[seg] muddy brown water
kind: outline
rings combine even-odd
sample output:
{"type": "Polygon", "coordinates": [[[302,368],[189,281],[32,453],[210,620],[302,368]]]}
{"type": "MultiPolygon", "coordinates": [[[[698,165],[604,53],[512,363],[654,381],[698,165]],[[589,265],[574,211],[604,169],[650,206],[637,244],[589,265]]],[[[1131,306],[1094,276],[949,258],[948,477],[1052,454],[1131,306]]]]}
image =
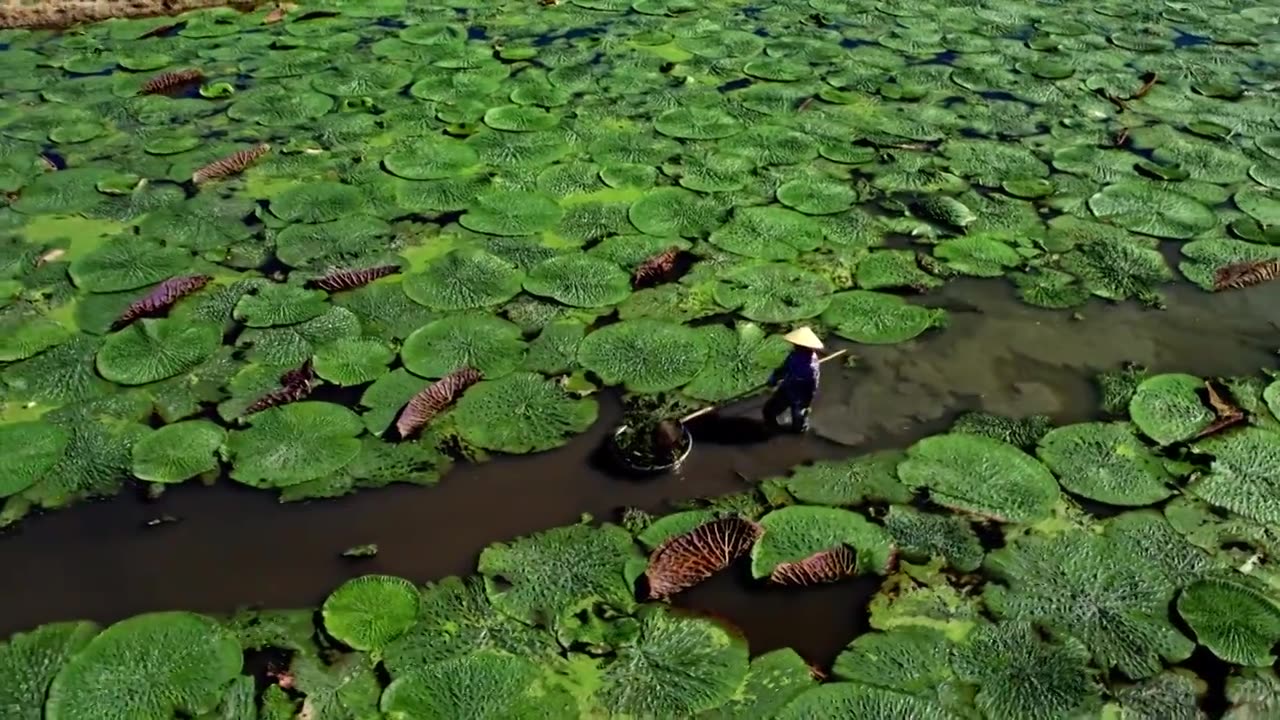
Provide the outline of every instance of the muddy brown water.
{"type": "MultiPolygon", "coordinates": [[[[1043,412],[1063,423],[1092,416],[1097,400],[1089,378],[1096,372],[1133,360],[1156,370],[1211,375],[1248,374],[1273,365],[1280,338],[1270,308],[1280,307],[1280,283],[1211,296],[1185,284],[1169,289],[1165,311],[1093,303],[1080,316],[1026,307],[1000,281],[959,281],[925,302],[951,309],[951,326],[904,345],[856,348],[854,367],[827,364],[811,436],[760,438],[753,422],[762,400],[742,402],[698,429],[694,453],[678,472],[643,480],[614,477],[594,457],[618,416],[618,407],[606,400],[596,427],[564,448],[549,453],[455,468],[436,487],[390,487],[336,500],[280,505],[270,494],[226,483],[177,487],[153,503],[129,495],[28,519],[0,540],[0,563],[10,581],[0,600],[0,636],[54,620],[86,618],[107,622],[145,611],[179,608],[224,613],[245,606],[293,607],[315,605],[347,577],[374,572],[396,574],[420,581],[473,571],[476,555],[489,543],[576,521],[584,513],[611,520],[627,505],[660,512],[676,501],[744,489],[744,479],[767,477],[798,463],[888,447],[904,447],[917,438],[942,430],[959,411],[979,409],[1019,416],[1043,412]],[[343,549],[372,541],[381,547],[378,557],[356,562],[339,557],[343,549]],[[147,529],[144,523],[166,513],[182,521],[147,529]]],[[[811,661],[826,666],[852,636],[866,629],[865,604],[878,585],[873,579],[793,592],[751,589],[738,568],[684,595],[678,604],[719,615],[745,630],[756,653],[790,645],[811,661]]]]}

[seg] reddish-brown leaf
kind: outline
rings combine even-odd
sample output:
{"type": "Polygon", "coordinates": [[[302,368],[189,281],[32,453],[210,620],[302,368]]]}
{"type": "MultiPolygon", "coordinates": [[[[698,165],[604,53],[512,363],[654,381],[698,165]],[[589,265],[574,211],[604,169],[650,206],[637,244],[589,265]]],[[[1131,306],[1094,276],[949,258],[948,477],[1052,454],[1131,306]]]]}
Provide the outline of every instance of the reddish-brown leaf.
{"type": "Polygon", "coordinates": [[[1158,75],[1153,72],[1149,72],[1143,75],[1144,84],[1131,96],[1131,100],[1142,98],[1153,88],[1158,81],[1158,75]]]}
{"type": "Polygon", "coordinates": [[[798,562],[782,563],[776,566],[770,576],[769,581],[776,584],[804,586],[834,582],[857,574],[857,561],[856,552],[846,544],[838,547],[818,552],[798,562]]]}
{"type": "Polygon", "coordinates": [[[1280,257],[1262,260],[1238,262],[1219,268],[1215,271],[1213,289],[1217,291],[1228,289],[1241,289],[1272,280],[1280,276],[1280,257]]]}
{"type": "Polygon", "coordinates": [[[361,287],[378,279],[399,272],[400,268],[396,265],[384,265],[360,269],[343,269],[331,270],[324,275],[310,281],[309,285],[332,292],[347,290],[361,287]]]}
{"type": "Polygon", "coordinates": [[[170,278],[162,282],[142,298],[129,305],[124,312],[111,326],[112,331],[122,329],[140,317],[155,315],[166,311],[182,298],[201,289],[213,279],[209,275],[190,275],[170,278]]]}
{"type": "Polygon", "coordinates": [[[396,420],[395,427],[399,437],[405,439],[418,432],[439,414],[445,410],[459,398],[465,390],[481,380],[481,374],[472,368],[467,367],[455,371],[436,381],[415,395],[405,406],[396,420]]]}
{"type": "Polygon", "coordinates": [[[206,182],[242,172],[259,158],[270,150],[270,145],[263,143],[250,148],[238,151],[204,166],[196,170],[192,176],[192,182],[198,185],[206,182]]]}
{"type": "Polygon", "coordinates": [[[309,396],[314,386],[316,377],[313,369],[311,360],[307,360],[301,367],[284,372],[280,378],[280,387],[262,396],[246,408],[243,415],[248,416],[264,410],[302,400],[309,396]]]}
{"type": "Polygon", "coordinates": [[[141,88],[141,94],[157,94],[169,92],[182,86],[201,81],[205,78],[200,70],[192,69],[183,70],[163,72],[147,81],[141,88]]]}
{"type": "Polygon", "coordinates": [[[648,599],[663,599],[693,586],[726,568],[736,559],[748,551],[763,532],[763,528],[755,522],[739,517],[731,517],[706,522],[689,532],[670,538],[657,547],[650,556],[645,575],[649,586],[648,599]]]}
{"type": "Polygon", "coordinates": [[[666,282],[671,279],[676,269],[676,261],[680,252],[679,247],[673,246],[663,252],[649,258],[636,268],[632,277],[632,284],[634,289],[639,289],[656,285],[666,282]]]}

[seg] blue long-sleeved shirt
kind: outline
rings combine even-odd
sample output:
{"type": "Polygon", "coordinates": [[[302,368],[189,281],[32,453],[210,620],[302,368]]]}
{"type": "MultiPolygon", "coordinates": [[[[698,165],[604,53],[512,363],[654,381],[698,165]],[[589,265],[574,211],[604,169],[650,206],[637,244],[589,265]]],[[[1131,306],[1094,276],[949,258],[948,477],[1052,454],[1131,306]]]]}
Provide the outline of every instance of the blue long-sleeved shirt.
{"type": "Polygon", "coordinates": [[[819,379],[820,369],[817,353],[806,349],[796,349],[791,352],[783,363],[770,377],[769,385],[780,382],[784,385],[802,385],[816,387],[819,379]]]}

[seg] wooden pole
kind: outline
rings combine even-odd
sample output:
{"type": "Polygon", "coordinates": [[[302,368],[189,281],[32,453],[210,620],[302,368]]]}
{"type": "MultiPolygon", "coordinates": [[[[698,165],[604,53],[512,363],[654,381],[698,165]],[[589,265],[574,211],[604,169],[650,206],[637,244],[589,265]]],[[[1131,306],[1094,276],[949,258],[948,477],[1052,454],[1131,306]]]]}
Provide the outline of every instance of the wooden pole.
{"type": "MultiPolygon", "coordinates": [[[[746,399],[752,392],[731,399],[719,404],[707,406],[680,418],[679,422],[683,424],[687,423],[704,415],[708,414],[725,405],[734,403],[746,399]]],[[[819,364],[823,363],[846,354],[847,350],[842,349],[828,355],[818,360],[819,364]]]]}

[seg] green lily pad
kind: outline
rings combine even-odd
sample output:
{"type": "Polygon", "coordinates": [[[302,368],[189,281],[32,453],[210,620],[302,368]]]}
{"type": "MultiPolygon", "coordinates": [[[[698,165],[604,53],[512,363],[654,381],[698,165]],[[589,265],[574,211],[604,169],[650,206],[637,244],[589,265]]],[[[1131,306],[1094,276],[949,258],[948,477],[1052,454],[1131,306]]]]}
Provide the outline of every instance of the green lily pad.
{"type": "Polygon", "coordinates": [[[162,612],[139,615],[116,623],[95,637],[67,662],[51,683],[44,714],[52,720],[70,720],[91,717],[103,720],[162,720],[180,714],[196,715],[214,710],[226,686],[239,674],[243,661],[241,648],[231,632],[206,616],[183,612],[162,612]]]}
{"type": "Polygon", "coordinates": [[[709,350],[706,365],[683,390],[684,394],[695,399],[711,402],[718,402],[739,396],[765,384],[773,371],[783,362],[789,351],[789,344],[779,336],[768,334],[754,323],[740,323],[734,328],[721,325],[703,327],[699,329],[709,350]]]}
{"type": "Polygon", "coordinates": [[[467,390],[453,411],[453,418],[459,433],[467,443],[487,450],[516,454],[538,452],[561,446],[571,438],[583,432],[594,423],[598,412],[596,400],[589,398],[575,398],[569,395],[555,382],[537,374],[520,372],[495,380],[481,382],[467,390]]]}
{"type": "Polygon", "coordinates": [[[1149,183],[1130,181],[1110,185],[1091,197],[1088,202],[1089,209],[1099,218],[1133,231],[1162,238],[1187,239],[1213,228],[1219,221],[1212,210],[1188,196],[1169,190],[1163,190],[1149,183]]]}
{"type": "Polygon", "coordinates": [[[563,212],[553,197],[537,193],[524,191],[489,192],[476,198],[459,221],[467,229],[488,234],[509,236],[530,235],[552,228],[561,219],[563,212]]]}
{"type": "Polygon", "coordinates": [[[470,313],[450,316],[434,321],[411,334],[405,341],[400,354],[406,368],[417,375],[428,378],[441,378],[458,369],[469,367],[479,371],[484,377],[493,379],[511,372],[521,363],[526,347],[519,327],[508,321],[489,315],[470,313]]]}
{"type": "Polygon", "coordinates": [[[221,343],[222,327],[211,323],[189,322],[179,319],[143,319],[108,337],[97,356],[97,368],[104,379],[123,385],[140,385],[155,382],[189,371],[211,356],[221,343]]]}
{"type": "Polygon", "coordinates": [[[848,210],[858,198],[857,193],[849,186],[833,179],[808,176],[785,183],[777,189],[777,196],[780,203],[800,212],[811,215],[828,215],[848,210]]]}
{"type": "Polygon", "coordinates": [[[911,447],[907,458],[898,468],[899,476],[908,487],[928,487],[932,500],[944,506],[1008,522],[1035,522],[1046,518],[1060,496],[1056,480],[1041,463],[1010,444],[981,436],[961,434],[946,434],[925,438],[911,447]]]}
{"type": "Polygon", "coordinates": [[[442,311],[471,309],[499,305],[519,293],[524,275],[514,265],[487,252],[475,249],[458,249],[433,261],[423,272],[407,275],[403,282],[404,293],[413,301],[432,309],[442,311]]]}
{"type": "Polygon", "coordinates": [[[738,119],[718,109],[701,107],[690,107],[669,110],[658,117],[653,124],[656,130],[664,135],[676,138],[695,140],[710,140],[726,138],[741,132],[744,126],[738,119]]]}
{"type": "Polygon", "coordinates": [[[1213,421],[1214,415],[1200,400],[1198,394],[1204,383],[1198,378],[1190,375],[1173,373],[1157,375],[1142,381],[1129,405],[1129,413],[1134,422],[1143,433],[1162,445],[1166,445],[1191,439],[1213,421]]]}
{"type": "Polygon", "coordinates": [[[1151,505],[1171,495],[1173,479],[1158,457],[1139,440],[1126,423],[1082,423],[1054,429],[1041,439],[1037,453],[1040,458],[1059,478],[1064,488],[1085,497],[1115,505],[1130,506],[1151,505]]]}
{"type": "Polygon", "coordinates": [[[792,260],[801,252],[814,250],[821,244],[823,236],[822,228],[810,217],[791,210],[770,206],[737,208],[730,222],[713,232],[709,239],[712,244],[738,254],[766,260],[792,260]]]}
{"type": "Polygon", "coordinates": [[[336,639],[357,650],[370,652],[376,659],[384,648],[414,625],[422,614],[421,601],[417,588],[410,582],[401,578],[385,575],[365,575],[347,581],[332,592],[324,602],[322,612],[325,628],[336,639]]]}
{"type": "Polygon", "coordinates": [[[217,453],[226,438],[226,431],[211,422],[203,420],[193,420],[165,426],[142,437],[132,448],[132,473],[141,480],[157,483],[178,483],[216,469],[218,465],[217,453]]]}
{"type": "Polygon", "coordinates": [[[691,381],[702,369],[707,359],[708,349],[705,340],[692,328],[656,320],[636,319],[608,325],[588,335],[579,346],[578,362],[610,385],[623,385],[631,392],[660,392],[675,389],[691,381]]]}
{"type": "Polygon", "coordinates": [[[566,305],[577,307],[600,307],[614,305],[626,299],[631,294],[631,280],[629,274],[611,262],[591,255],[577,254],[567,254],[550,258],[531,268],[524,281],[524,289],[532,294],[552,298],[566,305]]]}
{"type": "Polygon", "coordinates": [[[311,223],[321,223],[335,221],[361,212],[364,208],[364,198],[358,188],[331,181],[320,181],[298,185],[283,192],[271,201],[271,212],[277,217],[290,222],[311,223]]]}
{"type": "Polygon", "coordinates": [[[43,421],[34,421],[0,425],[0,497],[7,497],[21,492],[32,486],[60,461],[70,441],[70,436],[62,427],[43,421]]]}
{"type": "Polygon", "coordinates": [[[946,311],[914,305],[897,296],[862,290],[853,290],[831,296],[829,305],[822,314],[822,321],[833,329],[836,334],[854,341],[870,344],[893,344],[912,339],[931,328],[945,326],[948,318],[946,311]]]}
{"type": "Polygon", "coordinates": [[[477,164],[480,158],[472,147],[458,140],[444,136],[428,136],[414,139],[412,144],[387,154],[382,161],[389,173],[411,180],[434,180],[455,177],[464,173],[477,164]]]}
{"type": "Polygon", "coordinates": [[[397,356],[392,348],[380,340],[365,338],[343,338],[319,348],[313,359],[315,372],[320,378],[339,386],[349,386],[360,385],[374,380],[386,372],[386,368],[397,356]]]}
{"type": "Polygon", "coordinates": [[[1276,660],[1272,650],[1280,638],[1280,607],[1263,593],[1242,584],[1226,580],[1208,579],[1192,584],[1183,590],[1177,601],[1178,612],[1195,633],[1197,640],[1226,662],[1248,666],[1270,666],[1276,660]]]}
{"type": "Polygon", "coordinates": [[[294,403],[270,409],[250,416],[248,429],[230,433],[225,446],[224,455],[233,465],[231,476],[236,481],[258,488],[283,488],[326,476],[338,470],[356,457],[362,447],[357,437],[365,428],[358,417],[344,407],[330,403],[308,401],[294,403]]]}
{"type": "Polygon", "coordinates": [[[831,302],[833,286],[830,281],[814,273],[783,263],[761,263],[745,265],[722,273],[714,288],[715,300],[723,306],[735,310],[745,318],[763,323],[784,323],[815,317],[823,312],[831,302]]]}

